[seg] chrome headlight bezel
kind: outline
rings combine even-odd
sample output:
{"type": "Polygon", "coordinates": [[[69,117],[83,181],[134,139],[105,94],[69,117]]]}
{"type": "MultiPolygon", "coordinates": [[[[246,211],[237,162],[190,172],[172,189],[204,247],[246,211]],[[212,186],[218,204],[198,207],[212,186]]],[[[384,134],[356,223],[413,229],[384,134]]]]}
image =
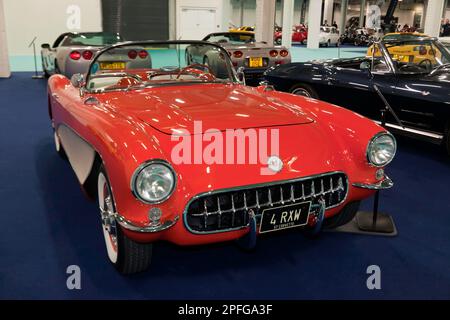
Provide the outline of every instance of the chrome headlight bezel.
{"type": "Polygon", "coordinates": [[[149,204],[159,204],[167,200],[173,193],[176,187],[177,183],[177,177],[175,172],[171,165],[166,161],[158,159],[154,159],[145,162],[140,165],[134,172],[132,176],[130,184],[131,190],[133,195],[139,200],[144,203],[149,204]],[[157,200],[152,201],[145,198],[141,196],[141,195],[138,191],[136,186],[137,180],[140,175],[143,171],[145,169],[150,166],[154,165],[156,164],[164,166],[169,170],[172,175],[173,179],[173,183],[169,192],[163,197],[157,200]]]}
{"type": "Polygon", "coordinates": [[[372,137],[367,146],[366,151],[366,159],[368,163],[372,166],[379,168],[384,167],[390,163],[392,162],[392,161],[395,157],[397,149],[397,143],[395,138],[391,133],[383,131],[378,133],[372,137]],[[387,136],[391,138],[393,143],[394,149],[392,156],[387,162],[380,164],[373,161],[372,162],[371,152],[378,139],[383,136],[387,136]]]}

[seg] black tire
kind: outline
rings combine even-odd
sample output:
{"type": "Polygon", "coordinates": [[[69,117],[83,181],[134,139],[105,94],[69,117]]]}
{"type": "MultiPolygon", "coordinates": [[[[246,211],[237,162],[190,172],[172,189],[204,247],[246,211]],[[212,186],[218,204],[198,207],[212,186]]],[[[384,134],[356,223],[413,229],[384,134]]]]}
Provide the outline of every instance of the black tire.
{"type": "Polygon", "coordinates": [[[316,99],[319,99],[319,97],[316,91],[310,86],[306,84],[296,84],[290,88],[289,92],[293,94],[298,95],[304,96],[316,99]]]}
{"type": "Polygon", "coordinates": [[[130,274],[145,271],[151,265],[152,251],[153,245],[148,243],[139,243],[127,237],[122,230],[115,218],[115,213],[114,200],[107,174],[103,165],[99,169],[97,184],[98,190],[99,203],[102,221],[102,227],[105,238],[105,243],[108,255],[110,261],[121,274],[130,274]],[[103,202],[103,209],[101,206],[103,202]],[[115,251],[110,252],[111,249],[115,251]]]}
{"type": "Polygon", "coordinates": [[[346,224],[350,222],[354,218],[356,214],[359,209],[360,203],[360,201],[355,201],[357,202],[352,202],[347,204],[339,213],[331,217],[324,220],[323,224],[323,228],[326,229],[334,229],[338,227],[346,224]]]}
{"type": "Polygon", "coordinates": [[[304,45],[304,40],[301,40],[300,43],[302,45],[304,45]]]}
{"type": "Polygon", "coordinates": [[[281,45],[282,41],[282,39],[281,38],[277,38],[275,41],[275,42],[277,45],[281,45]]]}
{"type": "Polygon", "coordinates": [[[330,38],[327,42],[326,46],[329,47],[330,47],[331,43],[331,42],[330,38]]]}
{"type": "Polygon", "coordinates": [[[50,76],[50,75],[46,69],[45,66],[43,57],[41,55],[41,60],[42,68],[45,78],[49,78],[50,76]]]}

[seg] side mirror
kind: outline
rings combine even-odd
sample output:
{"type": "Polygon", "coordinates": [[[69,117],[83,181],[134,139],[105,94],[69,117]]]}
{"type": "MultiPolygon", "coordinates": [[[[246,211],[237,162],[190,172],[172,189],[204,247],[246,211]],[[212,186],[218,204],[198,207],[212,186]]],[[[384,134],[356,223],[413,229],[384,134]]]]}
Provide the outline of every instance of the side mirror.
{"type": "Polygon", "coordinates": [[[71,80],[71,84],[76,88],[80,88],[84,86],[84,76],[82,74],[78,73],[72,75],[71,80]]]}
{"type": "Polygon", "coordinates": [[[41,48],[44,49],[50,49],[51,48],[50,45],[51,44],[45,43],[41,45],[41,48]]]}
{"type": "Polygon", "coordinates": [[[259,87],[257,87],[262,89],[262,91],[275,91],[275,90],[274,86],[269,83],[268,81],[264,80],[259,82],[259,87]]]}
{"type": "Polygon", "coordinates": [[[238,80],[243,84],[245,85],[245,78],[244,69],[243,67],[239,67],[236,72],[238,80]]]}
{"type": "Polygon", "coordinates": [[[363,70],[371,79],[373,76],[371,70],[371,63],[367,61],[365,61],[360,64],[360,69],[363,70]]]}

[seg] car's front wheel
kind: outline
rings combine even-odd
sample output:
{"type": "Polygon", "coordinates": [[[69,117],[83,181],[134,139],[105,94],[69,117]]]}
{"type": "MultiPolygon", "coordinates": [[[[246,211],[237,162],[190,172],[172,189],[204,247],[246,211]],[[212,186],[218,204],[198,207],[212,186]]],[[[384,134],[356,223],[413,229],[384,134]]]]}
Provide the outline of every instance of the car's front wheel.
{"type": "Polygon", "coordinates": [[[105,243],[109,260],[116,268],[120,272],[124,274],[128,274],[140,272],[145,270],[151,265],[152,249],[152,244],[140,243],[134,241],[125,235],[116,220],[116,215],[115,204],[109,181],[103,166],[102,166],[98,175],[98,200],[101,217],[102,226],[105,243]]]}
{"type": "Polygon", "coordinates": [[[42,69],[45,77],[48,78],[50,77],[50,75],[47,70],[45,66],[45,64],[43,56],[41,56],[41,59],[42,69]]]}
{"type": "Polygon", "coordinates": [[[290,91],[292,94],[297,95],[313,98],[318,99],[318,95],[316,91],[310,86],[306,84],[297,84],[292,87],[291,87],[290,91]]]}

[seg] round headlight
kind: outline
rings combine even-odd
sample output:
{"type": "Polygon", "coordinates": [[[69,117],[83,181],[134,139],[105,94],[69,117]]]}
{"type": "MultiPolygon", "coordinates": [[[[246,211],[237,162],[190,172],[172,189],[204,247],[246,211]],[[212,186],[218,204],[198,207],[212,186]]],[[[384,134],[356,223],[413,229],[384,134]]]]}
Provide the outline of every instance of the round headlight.
{"type": "Polygon", "coordinates": [[[370,164],[379,167],[384,166],[390,163],[393,159],[395,155],[396,151],[396,140],[392,135],[388,133],[383,132],[374,136],[369,143],[367,150],[367,158],[370,164]]]}
{"type": "Polygon", "coordinates": [[[171,167],[166,163],[162,161],[150,161],[140,166],[134,173],[131,183],[132,190],[136,197],[140,200],[147,203],[160,203],[169,198],[173,191],[176,183],[175,173],[171,167]]]}

